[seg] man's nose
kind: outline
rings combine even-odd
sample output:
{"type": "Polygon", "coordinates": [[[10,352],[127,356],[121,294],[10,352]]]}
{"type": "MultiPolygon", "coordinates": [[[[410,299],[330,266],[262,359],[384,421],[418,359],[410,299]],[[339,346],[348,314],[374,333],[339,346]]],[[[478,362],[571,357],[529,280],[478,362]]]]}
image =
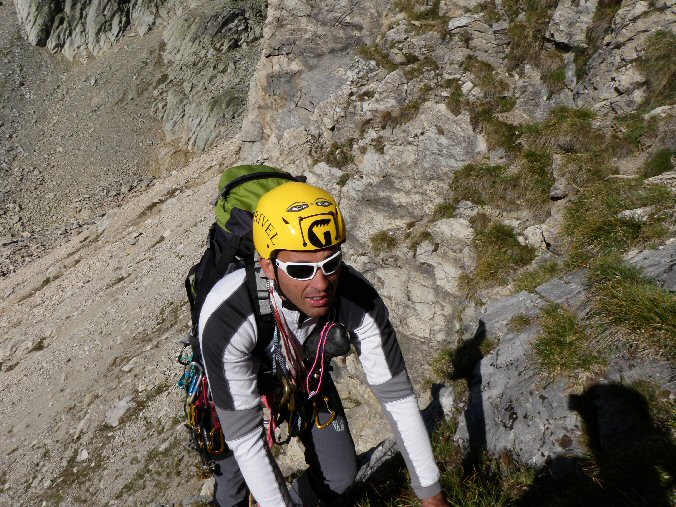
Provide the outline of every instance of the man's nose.
{"type": "Polygon", "coordinates": [[[315,289],[324,290],[329,287],[330,281],[321,268],[319,268],[315,274],[312,280],[310,285],[315,289]]]}

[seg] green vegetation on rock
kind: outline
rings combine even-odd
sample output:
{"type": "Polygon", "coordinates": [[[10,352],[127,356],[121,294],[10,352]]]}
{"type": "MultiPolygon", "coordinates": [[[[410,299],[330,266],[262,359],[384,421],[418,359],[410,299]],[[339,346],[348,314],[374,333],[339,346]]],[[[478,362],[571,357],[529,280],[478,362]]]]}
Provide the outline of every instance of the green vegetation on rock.
{"type": "Polygon", "coordinates": [[[585,76],[587,65],[592,56],[598,51],[602,44],[603,40],[611,28],[613,18],[621,6],[623,0],[603,0],[598,3],[591,23],[587,30],[586,36],[587,42],[587,48],[574,48],[575,56],[576,76],[579,82],[585,76]]]}
{"type": "Polygon", "coordinates": [[[354,138],[349,138],[345,143],[341,144],[334,142],[330,145],[325,154],[324,161],[329,165],[340,169],[343,168],[354,161],[352,150],[354,145],[354,138]]]}
{"type": "Polygon", "coordinates": [[[647,80],[648,95],[643,105],[645,109],[650,110],[654,108],[676,102],[676,34],[666,30],[658,30],[648,38],[644,55],[639,59],[639,68],[647,80]]]}
{"type": "Polygon", "coordinates": [[[538,65],[545,40],[544,36],[551,20],[555,8],[558,2],[557,0],[507,0],[503,2],[503,6],[510,20],[508,31],[510,42],[509,51],[507,55],[507,63],[510,68],[514,69],[526,63],[538,65]]]}
{"type": "Polygon", "coordinates": [[[511,274],[519,268],[527,265],[534,259],[535,255],[533,248],[519,242],[513,229],[505,224],[488,220],[480,218],[475,217],[474,221],[475,230],[474,247],[477,258],[476,268],[472,274],[473,281],[479,289],[491,285],[506,284],[511,274]]]}
{"type": "Polygon", "coordinates": [[[642,169],[642,177],[648,178],[662,174],[669,171],[673,170],[674,166],[672,161],[673,153],[670,149],[663,149],[656,152],[651,158],[647,160],[642,169]]]}
{"type": "Polygon", "coordinates": [[[381,231],[372,235],[370,239],[372,250],[375,255],[379,255],[382,253],[386,253],[392,250],[397,246],[398,242],[396,237],[391,232],[387,231],[381,231]]]}
{"type": "Polygon", "coordinates": [[[551,261],[526,270],[519,273],[514,282],[514,288],[515,292],[525,291],[534,292],[537,287],[553,278],[560,273],[561,269],[558,263],[551,261]]]}
{"type": "Polygon", "coordinates": [[[642,181],[634,180],[607,181],[603,180],[584,189],[565,211],[563,232],[570,245],[568,265],[573,268],[586,266],[590,261],[603,256],[622,253],[631,247],[652,245],[666,238],[670,232],[668,211],[676,204],[674,194],[661,185],[644,186],[642,181]],[[628,220],[617,217],[621,211],[654,206],[654,210],[647,221],[628,220]]]}
{"type": "Polygon", "coordinates": [[[593,305],[592,313],[605,330],[615,336],[622,336],[629,351],[637,352],[650,350],[671,360],[676,360],[676,297],[642,274],[639,269],[625,264],[618,257],[604,257],[590,267],[588,275],[588,289],[593,305]]]}
{"type": "Polygon", "coordinates": [[[553,175],[551,171],[552,159],[549,154],[529,150],[523,153],[510,169],[503,165],[469,164],[457,171],[454,175],[450,187],[453,193],[453,204],[465,200],[480,205],[487,205],[504,210],[514,210],[524,207],[537,208],[549,206],[549,191],[554,182],[553,175]]]}
{"type": "Polygon", "coordinates": [[[588,331],[584,325],[579,322],[575,314],[570,310],[557,304],[551,304],[542,310],[539,319],[542,330],[533,347],[540,366],[545,374],[552,378],[561,377],[573,378],[577,375],[590,373],[603,364],[601,356],[593,350],[588,331]]]}

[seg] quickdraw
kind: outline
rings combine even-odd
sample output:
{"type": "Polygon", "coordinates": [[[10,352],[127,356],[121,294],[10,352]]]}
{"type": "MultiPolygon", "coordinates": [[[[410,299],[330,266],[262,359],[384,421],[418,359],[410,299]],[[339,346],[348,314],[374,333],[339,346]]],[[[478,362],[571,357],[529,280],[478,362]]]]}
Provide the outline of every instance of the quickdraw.
{"type": "Polygon", "coordinates": [[[213,471],[215,466],[213,459],[226,451],[226,444],[211,396],[204,368],[199,362],[195,361],[193,355],[188,353],[186,348],[178,355],[178,362],[184,366],[184,372],[176,385],[185,391],[184,410],[186,417],[186,426],[190,429],[194,449],[199,450],[203,463],[203,468],[213,471]]]}
{"type": "MultiPolygon", "coordinates": [[[[300,434],[313,425],[319,429],[325,429],[335,421],[337,415],[331,406],[330,397],[322,394],[326,372],[331,367],[327,364],[335,354],[326,350],[330,332],[334,330],[345,332],[343,327],[333,322],[327,322],[311,345],[304,360],[299,351],[291,345],[295,340],[290,336],[273,302],[273,310],[277,323],[273,340],[275,358],[272,370],[275,385],[270,392],[261,397],[263,404],[268,408],[270,415],[267,425],[267,440],[270,447],[288,443],[292,437],[300,434]],[[328,411],[328,418],[323,422],[320,418],[320,411],[325,407],[328,411]],[[288,426],[285,438],[277,431],[285,422],[288,426]],[[298,385],[293,372],[301,373],[304,382],[298,385]],[[287,368],[285,359],[291,359],[292,368],[287,368]]],[[[226,443],[211,395],[204,367],[189,349],[191,345],[187,344],[178,356],[178,362],[184,366],[184,372],[176,385],[185,391],[184,410],[186,417],[186,426],[190,429],[193,447],[200,452],[204,466],[214,470],[214,458],[227,451],[226,443]]]]}

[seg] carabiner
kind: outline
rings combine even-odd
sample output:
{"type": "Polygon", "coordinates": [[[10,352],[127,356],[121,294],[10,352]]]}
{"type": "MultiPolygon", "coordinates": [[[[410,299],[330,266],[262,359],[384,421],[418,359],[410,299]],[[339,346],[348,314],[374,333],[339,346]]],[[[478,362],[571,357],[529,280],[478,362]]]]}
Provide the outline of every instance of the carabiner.
{"type": "Polygon", "coordinates": [[[199,386],[204,376],[204,371],[200,364],[192,361],[189,365],[193,371],[197,369],[197,374],[193,373],[189,388],[187,392],[187,397],[191,402],[194,402],[199,390],[199,386]]]}
{"type": "Polygon", "coordinates": [[[190,427],[195,428],[197,427],[197,410],[194,404],[190,403],[187,399],[185,405],[185,410],[187,418],[187,423],[190,427]]]}
{"type": "Polygon", "coordinates": [[[191,351],[189,356],[185,354],[186,350],[191,346],[189,344],[185,344],[183,349],[182,349],[178,355],[177,362],[185,366],[186,366],[191,363],[193,359],[193,355],[191,351]]]}
{"type": "Polygon", "coordinates": [[[313,411],[315,422],[316,427],[319,429],[325,429],[335,420],[337,415],[335,411],[331,410],[329,403],[329,397],[323,394],[322,398],[331,415],[328,420],[324,423],[320,423],[319,418],[318,411],[317,398],[313,398],[313,411]]]}
{"type": "Polygon", "coordinates": [[[219,426],[215,426],[209,433],[209,438],[207,446],[207,449],[209,453],[216,455],[222,454],[225,450],[225,444],[224,437],[219,426]],[[220,442],[220,446],[218,449],[214,449],[214,435],[217,435],[220,442]]]}

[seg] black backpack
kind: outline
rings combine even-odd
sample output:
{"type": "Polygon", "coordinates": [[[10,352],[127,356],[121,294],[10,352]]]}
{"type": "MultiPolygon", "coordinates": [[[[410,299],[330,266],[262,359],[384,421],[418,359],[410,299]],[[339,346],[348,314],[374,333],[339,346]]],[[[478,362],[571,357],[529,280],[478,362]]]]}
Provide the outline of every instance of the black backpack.
{"type": "Polygon", "coordinates": [[[191,313],[191,327],[178,360],[185,368],[177,386],[185,390],[184,410],[187,418],[186,425],[191,431],[191,446],[200,452],[204,467],[214,471],[214,458],[226,452],[224,439],[212,400],[204,369],[198,338],[198,326],[200,311],[209,292],[217,282],[231,270],[234,264],[244,263],[248,292],[255,314],[259,337],[257,350],[262,350],[270,342],[274,329],[274,318],[269,304],[267,284],[260,274],[260,266],[255,258],[252,231],[254,211],[261,196],[273,188],[289,181],[304,181],[304,177],[296,177],[265,165],[243,165],[225,169],[219,181],[219,196],[211,203],[215,205],[216,220],[209,230],[206,249],[199,262],[190,269],[185,280],[185,287],[191,313]]]}

